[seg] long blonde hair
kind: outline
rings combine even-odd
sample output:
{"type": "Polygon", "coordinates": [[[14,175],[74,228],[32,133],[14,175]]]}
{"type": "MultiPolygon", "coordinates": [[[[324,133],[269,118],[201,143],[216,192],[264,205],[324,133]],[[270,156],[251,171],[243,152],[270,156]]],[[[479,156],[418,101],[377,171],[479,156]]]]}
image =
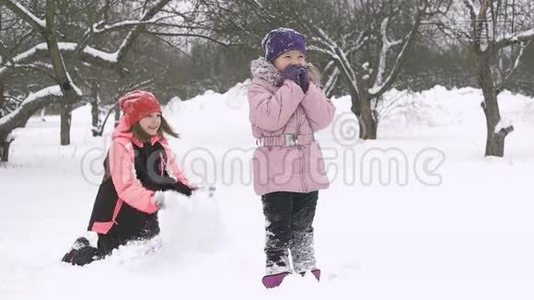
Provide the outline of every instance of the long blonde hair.
{"type": "Polygon", "coordinates": [[[316,67],[311,63],[307,63],[306,67],[308,70],[310,77],[310,81],[314,83],[317,86],[321,88],[322,88],[322,86],[321,81],[322,77],[321,73],[317,67],[316,67]]]}

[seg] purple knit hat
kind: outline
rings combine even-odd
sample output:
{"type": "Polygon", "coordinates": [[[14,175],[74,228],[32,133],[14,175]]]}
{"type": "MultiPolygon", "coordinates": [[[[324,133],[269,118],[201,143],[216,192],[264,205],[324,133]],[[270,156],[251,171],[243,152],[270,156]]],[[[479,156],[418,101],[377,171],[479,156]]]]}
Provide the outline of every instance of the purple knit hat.
{"type": "Polygon", "coordinates": [[[262,41],[262,47],[265,51],[265,59],[271,62],[279,56],[284,53],[291,50],[296,50],[300,51],[307,56],[306,43],[304,36],[300,33],[295,30],[288,28],[278,28],[269,32],[262,41]]]}

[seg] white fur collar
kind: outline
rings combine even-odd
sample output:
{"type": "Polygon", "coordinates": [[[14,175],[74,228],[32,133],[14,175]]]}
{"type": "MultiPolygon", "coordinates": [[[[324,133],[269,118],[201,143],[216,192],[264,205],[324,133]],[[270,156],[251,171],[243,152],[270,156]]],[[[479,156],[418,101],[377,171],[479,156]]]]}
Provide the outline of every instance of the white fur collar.
{"type": "Polygon", "coordinates": [[[251,73],[253,78],[260,78],[266,81],[270,84],[274,86],[280,86],[283,81],[283,76],[280,71],[277,70],[275,66],[264,58],[261,57],[251,62],[251,73]]]}

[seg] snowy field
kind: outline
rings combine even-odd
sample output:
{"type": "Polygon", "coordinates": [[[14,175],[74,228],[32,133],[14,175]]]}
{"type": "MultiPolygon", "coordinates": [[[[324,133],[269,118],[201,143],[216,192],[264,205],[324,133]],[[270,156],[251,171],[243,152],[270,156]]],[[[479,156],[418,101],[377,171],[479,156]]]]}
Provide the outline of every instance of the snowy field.
{"type": "Polygon", "coordinates": [[[377,141],[354,140],[355,129],[348,98],[333,99],[338,111],[334,124],[316,136],[325,150],[329,174],[333,182],[331,188],[320,192],[315,224],[316,254],[324,275],[320,284],[308,277],[290,276],[279,289],[267,290],[260,284],[264,269],[263,243],[264,234],[261,202],[252,190],[250,160],[255,143],[250,131],[244,85],[239,85],[223,95],[208,92],[184,103],[174,98],[163,113],[182,136],[170,142],[192,182],[217,186],[214,199],[201,192],[190,200],[178,199],[161,213],[162,235],[149,243],[121,248],[111,258],[83,267],[74,267],[59,262],[76,237],[84,234],[102,173],[102,163],[112,128],[108,127],[104,138],[92,138],[90,131],[90,108],[83,107],[73,112],[72,146],[59,147],[59,117],[49,116],[44,123],[38,118],[31,119],[26,128],[19,131],[11,147],[10,162],[0,167],[0,184],[2,203],[0,214],[0,299],[296,299],[406,299],[415,300],[534,299],[534,201],[532,196],[534,172],[534,99],[504,92],[500,97],[503,116],[512,121],[516,129],[506,140],[505,159],[484,158],[485,120],[479,104],[482,98],[479,90],[465,89],[448,91],[440,87],[414,95],[393,91],[385,97],[390,100],[381,110],[387,117],[381,123],[377,141]]]}

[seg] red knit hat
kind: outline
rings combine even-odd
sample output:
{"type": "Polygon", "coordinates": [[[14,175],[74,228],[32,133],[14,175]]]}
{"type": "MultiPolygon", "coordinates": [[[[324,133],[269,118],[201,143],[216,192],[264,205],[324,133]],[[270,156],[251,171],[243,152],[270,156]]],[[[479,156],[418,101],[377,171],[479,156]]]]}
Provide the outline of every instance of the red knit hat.
{"type": "Polygon", "coordinates": [[[140,90],[136,90],[126,94],[122,97],[119,100],[120,109],[123,111],[126,124],[130,127],[146,116],[152,113],[157,112],[161,112],[161,107],[159,102],[153,94],[149,92],[140,90]]]}

